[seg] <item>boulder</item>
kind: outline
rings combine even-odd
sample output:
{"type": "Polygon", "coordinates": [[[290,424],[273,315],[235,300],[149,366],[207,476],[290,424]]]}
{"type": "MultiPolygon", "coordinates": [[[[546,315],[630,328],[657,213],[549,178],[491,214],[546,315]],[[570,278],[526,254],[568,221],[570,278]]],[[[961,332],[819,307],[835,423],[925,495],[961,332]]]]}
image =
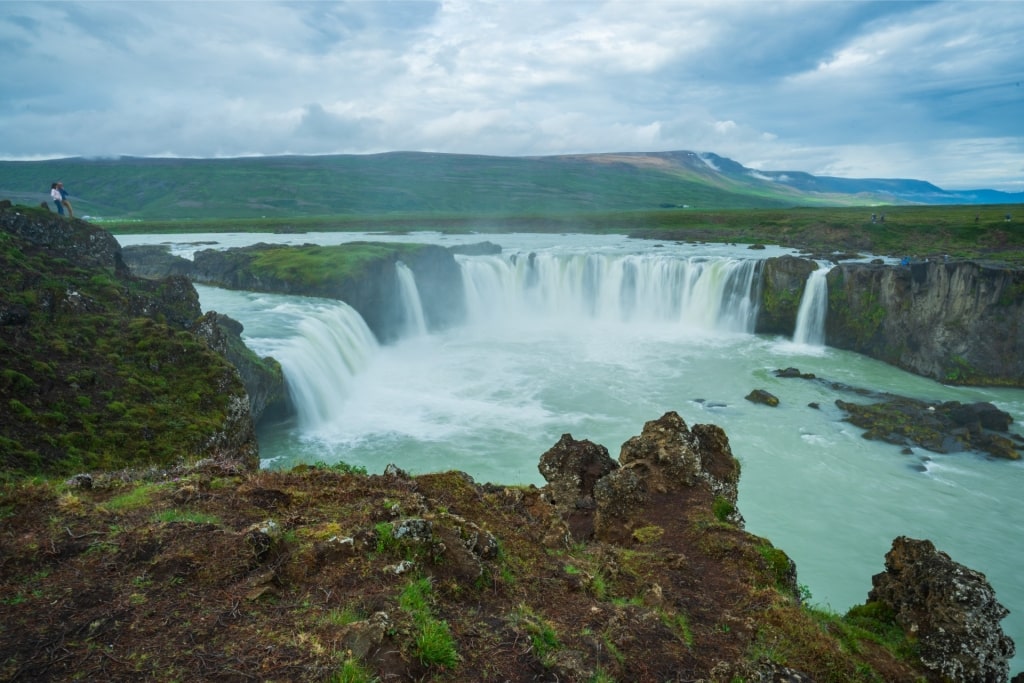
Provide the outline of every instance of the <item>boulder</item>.
{"type": "MultiPolygon", "coordinates": [[[[595,534],[600,539],[613,541],[632,537],[631,529],[642,522],[645,515],[659,519],[663,510],[657,513],[652,508],[665,506],[676,508],[686,500],[700,501],[709,505],[716,499],[722,499],[730,505],[729,521],[741,528],[744,520],[736,508],[740,467],[733,455],[725,432],[717,426],[699,424],[690,429],[677,413],[671,410],[658,419],[645,423],[642,433],[626,441],[620,450],[619,467],[597,481],[594,486],[594,497],[596,505],[595,534]]],[[[677,508],[673,514],[677,518],[680,514],[677,508]]]]}
{"type": "Polygon", "coordinates": [[[594,495],[595,483],[620,466],[609,455],[607,448],[587,440],[577,441],[569,434],[563,434],[559,441],[541,456],[538,469],[548,483],[547,490],[548,499],[561,509],[574,539],[583,540],[593,536],[593,516],[596,505],[594,495]]]}
{"type": "Polygon", "coordinates": [[[747,400],[756,403],[775,407],[779,405],[779,400],[777,397],[763,389],[754,389],[744,398],[747,400]]]}
{"type": "Polygon", "coordinates": [[[945,553],[937,550],[931,541],[897,537],[885,559],[885,571],[874,576],[868,601],[882,603],[894,612],[896,621],[904,630],[917,636],[921,661],[935,676],[936,680],[959,681],[1008,681],[1009,663],[1015,652],[1014,642],[1004,634],[999,622],[1010,612],[996,600],[995,593],[985,576],[954,561],[945,553]]]}

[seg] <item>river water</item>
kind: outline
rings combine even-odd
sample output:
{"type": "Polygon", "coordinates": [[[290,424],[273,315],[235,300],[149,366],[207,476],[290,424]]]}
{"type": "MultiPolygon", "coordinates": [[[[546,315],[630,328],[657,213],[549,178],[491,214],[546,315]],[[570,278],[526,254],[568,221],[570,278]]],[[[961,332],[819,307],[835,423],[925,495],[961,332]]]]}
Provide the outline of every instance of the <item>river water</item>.
{"type": "MultiPolygon", "coordinates": [[[[203,308],[227,314],[245,324],[244,340],[260,355],[272,355],[282,362],[299,415],[288,423],[260,426],[260,446],[264,467],[342,460],[378,473],[390,462],[415,473],[459,468],[482,482],[543,485],[536,464],[564,432],[605,445],[615,458],[622,443],[669,409],[678,412],[688,424],[713,423],[723,427],[742,466],[738,505],[750,532],[767,537],[793,558],[814,602],[841,612],[864,601],[894,537],[928,538],[954,559],[985,574],[1010,612],[1002,626],[1024,651],[1024,583],[1017,575],[1024,553],[1018,526],[1024,510],[1024,465],[971,453],[936,454],[918,449],[905,456],[899,447],[862,439],[860,430],[843,421],[834,400],[865,401],[815,381],[775,378],[773,370],[792,366],[831,381],[928,400],[990,401],[1015,417],[1015,432],[1024,418],[1024,391],[948,387],[867,358],[820,345],[821,306],[804,305],[796,341],[752,334],[760,258],[790,253],[778,248],[754,251],[732,246],[661,243],[595,235],[488,235],[505,248],[500,256],[461,256],[468,316],[463,326],[428,332],[412,273],[400,265],[396,272],[407,310],[405,334],[397,343],[380,346],[354,309],[337,301],[198,288],[203,308]],[[743,398],[756,387],[780,397],[777,408],[753,404],[743,398]]],[[[198,248],[224,248],[259,242],[332,244],[355,240],[432,242],[444,245],[479,242],[486,238],[420,233],[398,236],[354,233],[240,234],[119,236],[121,244],[171,243],[173,252],[188,257],[198,248]]],[[[821,273],[810,276],[814,290],[825,286],[821,273]]],[[[1024,652],[1012,661],[1012,671],[1024,669],[1024,652]]]]}

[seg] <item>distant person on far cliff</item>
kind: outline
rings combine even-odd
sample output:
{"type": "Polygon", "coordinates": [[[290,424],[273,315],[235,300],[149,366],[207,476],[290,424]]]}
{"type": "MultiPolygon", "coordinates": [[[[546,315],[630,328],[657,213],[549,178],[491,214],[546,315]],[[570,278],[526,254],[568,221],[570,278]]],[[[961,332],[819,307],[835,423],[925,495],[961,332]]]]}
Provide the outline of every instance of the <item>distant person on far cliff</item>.
{"type": "Polygon", "coordinates": [[[60,194],[61,198],[61,202],[66,209],[70,218],[73,218],[73,212],[71,204],[67,198],[69,196],[68,192],[64,188],[63,183],[58,181],[57,184],[57,188],[60,194]]]}
{"type": "Polygon", "coordinates": [[[54,182],[51,186],[50,194],[56,206],[58,214],[62,216],[64,215],[63,198],[58,187],[58,183],[54,182]]]}

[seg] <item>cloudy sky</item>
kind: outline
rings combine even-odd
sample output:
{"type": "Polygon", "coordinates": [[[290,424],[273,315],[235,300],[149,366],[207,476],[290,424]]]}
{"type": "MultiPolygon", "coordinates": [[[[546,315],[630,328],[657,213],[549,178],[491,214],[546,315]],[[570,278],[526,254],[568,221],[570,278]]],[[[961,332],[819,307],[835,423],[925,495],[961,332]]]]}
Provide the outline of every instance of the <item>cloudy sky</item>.
{"type": "Polygon", "coordinates": [[[362,0],[354,2],[208,2],[159,0],[62,2],[0,0],[0,159],[122,155],[202,157],[287,154],[364,153],[411,150],[517,156],[599,152],[687,150],[719,153],[754,168],[853,177],[905,177],[929,180],[950,190],[982,187],[1024,192],[1024,4],[1021,0],[929,2],[600,0],[362,0]]]}

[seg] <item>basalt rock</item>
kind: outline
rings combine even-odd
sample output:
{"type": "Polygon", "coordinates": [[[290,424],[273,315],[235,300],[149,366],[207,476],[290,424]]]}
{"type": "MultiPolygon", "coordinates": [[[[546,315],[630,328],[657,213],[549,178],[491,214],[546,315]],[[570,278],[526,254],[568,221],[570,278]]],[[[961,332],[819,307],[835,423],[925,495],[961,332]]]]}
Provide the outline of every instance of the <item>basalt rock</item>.
{"type": "Polygon", "coordinates": [[[828,274],[829,303],[826,326],[826,342],[831,346],[864,354],[912,372],[948,383],[1024,386],[1024,270],[970,262],[923,262],[900,266],[842,262],[828,274]]]}
{"type": "Polygon", "coordinates": [[[744,398],[747,400],[756,403],[766,405],[771,407],[775,407],[779,405],[779,398],[764,389],[754,389],[744,398]]]}
{"type": "Polygon", "coordinates": [[[577,441],[569,434],[564,434],[556,444],[541,456],[538,469],[548,483],[548,499],[562,509],[573,538],[583,540],[593,535],[593,517],[596,506],[594,498],[594,487],[597,481],[620,466],[609,455],[607,448],[587,440],[577,441]]]}
{"type": "Polygon", "coordinates": [[[759,333],[789,336],[794,332],[800,301],[810,273],[817,269],[818,265],[812,260],[788,255],[766,259],[763,266],[761,293],[755,331],[759,333]]]}
{"type": "Polygon", "coordinates": [[[848,414],[845,420],[865,430],[864,438],[884,441],[897,445],[918,446],[934,452],[946,453],[970,450],[985,452],[997,457],[1015,460],[1020,458],[1013,441],[1005,436],[993,432],[1007,432],[1013,417],[989,403],[962,404],[957,401],[930,403],[902,396],[889,396],[884,401],[868,404],[859,404],[836,400],[836,405],[848,414]]]}
{"type": "Polygon", "coordinates": [[[620,451],[619,466],[594,484],[594,498],[597,506],[595,518],[595,533],[598,538],[614,540],[628,536],[650,510],[644,509],[655,505],[676,503],[697,493],[708,502],[718,498],[726,501],[730,506],[729,520],[741,528],[744,520],[736,509],[737,491],[740,469],[738,461],[733,457],[726,434],[718,426],[697,424],[691,430],[677,413],[671,410],[658,419],[645,423],[642,433],[626,441],[620,451]]]}
{"type": "Polygon", "coordinates": [[[241,337],[243,327],[240,322],[211,310],[198,319],[192,327],[195,334],[206,341],[210,347],[228,359],[238,371],[247,392],[253,422],[258,423],[261,417],[268,408],[284,409],[287,397],[283,372],[279,363],[271,357],[260,358],[245,345],[241,337]]]}
{"type": "Polygon", "coordinates": [[[1010,612],[996,600],[995,593],[984,575],[953,561],[947,554],[937,550],[930,541],[898,537],[885,559],[885,572],[874,576],[868,601],[885,604],[895,615],[896,622],[905,630],[917,635],[921,660],[932,673],[931,681],[962,681],[999,682],[1008,680],[1010,660],[1016,651],[1013,641],[1004,634],[999,622],[1010,612]]]}
{"type": "Polygon", "coordinates": [[[122,258],[134,276],[150,279],[161,279],[169,276],[176,275],[191,277],[194,269],[193,261],[171,254],[168,245],[131,245],[122,247],[122,258]]]}

